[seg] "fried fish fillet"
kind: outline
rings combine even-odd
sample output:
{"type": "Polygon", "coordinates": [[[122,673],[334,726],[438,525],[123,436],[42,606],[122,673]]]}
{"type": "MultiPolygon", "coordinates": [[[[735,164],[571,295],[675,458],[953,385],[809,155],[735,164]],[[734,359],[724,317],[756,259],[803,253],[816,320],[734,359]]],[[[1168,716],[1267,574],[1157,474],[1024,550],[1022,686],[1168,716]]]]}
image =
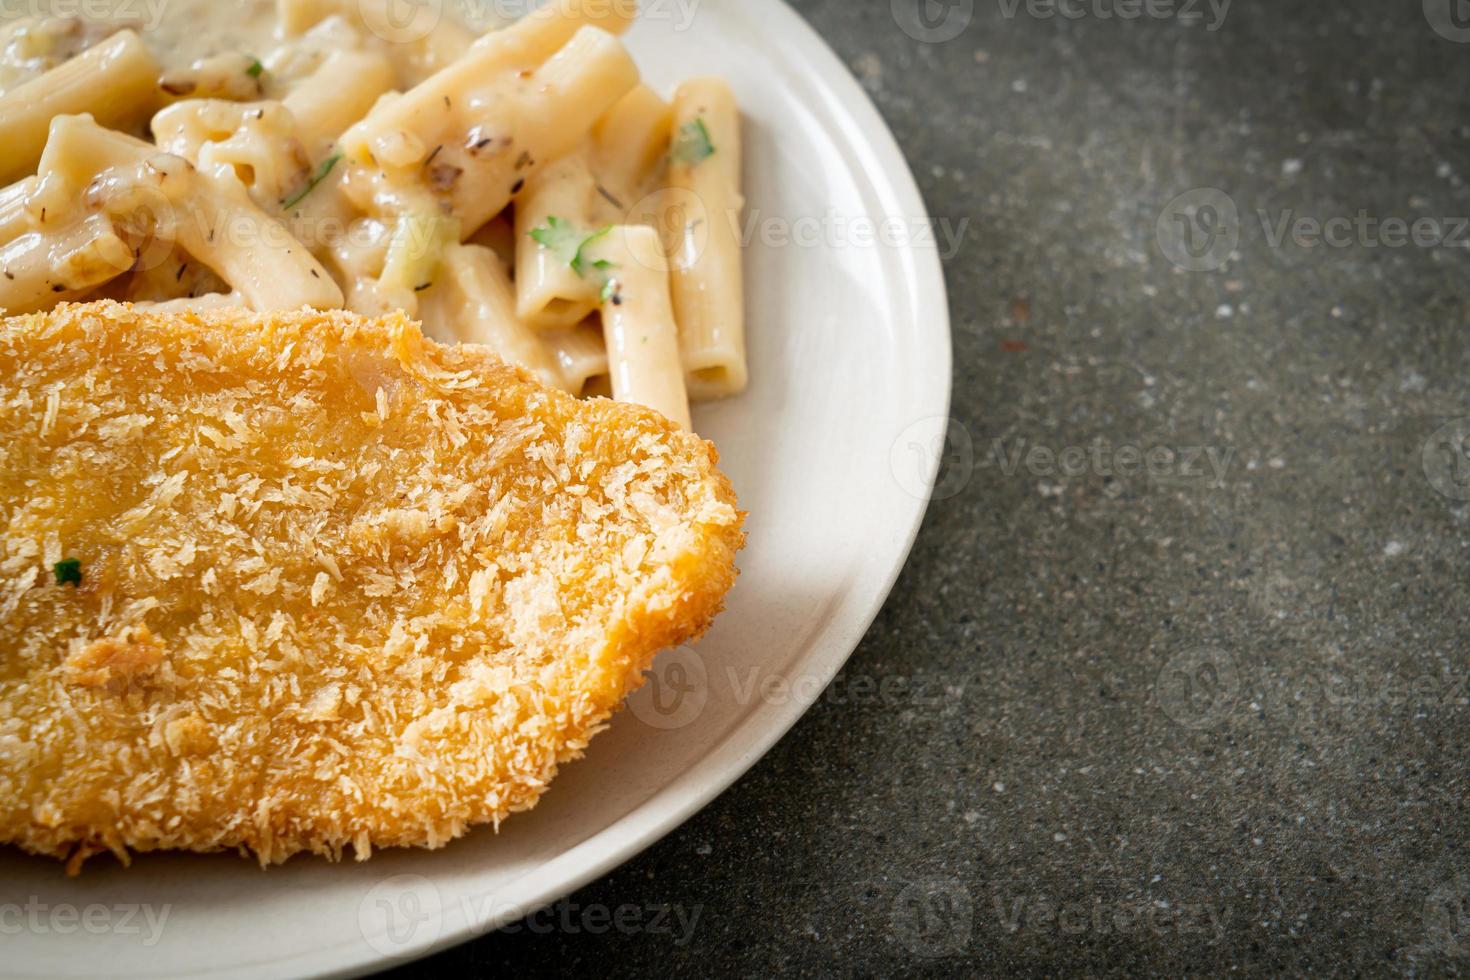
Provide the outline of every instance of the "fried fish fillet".
{"type": "Polygon", "coordinates": [[[108,302],[0,321],[0,841],[79,864],[97,852],[237,849],[272,864],[304,850],[339,859],[348,844],[360,860],[378,846],[441,846],[468,829],[534,805],[561,763],[576,757],[640,681],[657,650],[702,634],[734,581],[742,518],[712,446],[645,409],[554,393],[480,348],[436,346],[401,316],[369,321],[343,313],[159,315],[108,302]]]}

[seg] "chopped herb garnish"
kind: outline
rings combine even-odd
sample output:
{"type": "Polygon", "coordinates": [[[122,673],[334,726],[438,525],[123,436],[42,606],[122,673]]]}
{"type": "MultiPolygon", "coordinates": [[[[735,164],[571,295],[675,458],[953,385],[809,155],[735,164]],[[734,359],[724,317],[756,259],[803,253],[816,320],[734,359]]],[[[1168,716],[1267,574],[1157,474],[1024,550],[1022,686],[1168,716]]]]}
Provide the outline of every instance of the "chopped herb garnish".
{"type": "Polygon", "coordinates": [[[68,558],[56,563],[53,567],[57,585],[65,585],[80,586],[82,581],[81,560],[73,558],[68,558]]]}
{"type": "Polygon", "coordinates": [[[673,162],[694,165],[716,153],[707,128],[702,116],[680,126],[670,155],[673,162]]]}
{"type": "Polygon", "coordinates": [[[430,184],[438,191],[449,191],[463,173],[463,168],[445,163],[441,163],[428,168],[428,176],[430,184]]]}
{"type": "Polygon", "coordinates": [[[252,58],[251,63],[245,73],[252,78],[260,78],[264,71],[264,64],[257,58],[252,58]]]}
{"type": "Polygon", "coordinates": [[[317,172],[307,183],[303,188],[282,202],[282,207],[286,209],[292,208],[314,190],[329,174],[342,157],[341,153],[337,153],[323,161],[317,172]]]}
{"type": "Polygon", "coordinates": [[[623,209],[623,204],[606,188],[599,182],[596,186],[596,192],[616,208],[623,209]]]}
{"type": "Polygon", "coordinates": [[[589,233],[581,230],[570,222],[555,216],[548,216],[546,226],[534,229],[529,233],[531,238],[557,256],[559,260],[567,263],[579,277],[586,278],[589,269],[606,270],[612,268],[614,263],[601,259],[589,262],[583,252],[587,247],[610,233],[613,229],[610,225],[589,233]]]}
{"type": "Polygon", "coordinates": [[[606,303],[610,301],[615,301],[619,298],[617,280],[609,278],[602,288],[600,295],[600,299],[602,303],[606,303]]]}

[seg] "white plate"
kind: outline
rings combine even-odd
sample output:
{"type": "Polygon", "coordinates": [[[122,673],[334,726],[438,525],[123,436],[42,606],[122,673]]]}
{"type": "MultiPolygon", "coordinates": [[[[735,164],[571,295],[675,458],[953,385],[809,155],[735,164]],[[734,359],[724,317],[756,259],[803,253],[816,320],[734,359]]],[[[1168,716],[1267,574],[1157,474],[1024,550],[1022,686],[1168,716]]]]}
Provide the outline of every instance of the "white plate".
{"type": "Polygon", "coordinates": [[[127,871],[100,857],[76,880],[65,879],[58,864],[0,849],[0,974],[90,977],[340,975],[364,972],[484,934],[601,876],[677,827],[745,772],[790,728],[842,665],[876,615],[908,553],[927,503],[948,408],[950,357],[947,307],[938,254],[927,237],[925,207],[894,140],[856,82],[814,32],[779,0],[709,0],[696,4],[647,0],[648,15],[629,38],[650,82],[665,92],[685,76],[712,73],[731,79],[747,119],[748,224],[755,232],[749,252],[748,294],[752,384],[745,396],[696,412],[696,426],[716,443],[750,518],[741,578],[716,626],[697,647],[664,653],[649,684],[580,762],[566,768],[536,811],[512,817],[499,834],[483,828],[437,852],[382,852],[369,862],[334,865],[304,856],[266,872],[234,856],[142,856],[127,871]],[[863,234],[892,217],[886,242],[863,234]]]}

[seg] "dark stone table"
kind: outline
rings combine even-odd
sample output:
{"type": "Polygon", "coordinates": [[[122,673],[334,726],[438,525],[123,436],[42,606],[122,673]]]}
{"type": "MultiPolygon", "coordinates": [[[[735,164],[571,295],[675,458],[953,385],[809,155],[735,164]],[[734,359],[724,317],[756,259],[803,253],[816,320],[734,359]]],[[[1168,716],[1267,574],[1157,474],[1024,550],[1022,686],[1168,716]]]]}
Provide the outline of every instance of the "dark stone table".
{"type": "Polygon", "coordinates": [[[675,834],[538,921],[437,956],[430,967],[485,976],[875,974],[1470,973],[1470,292],[1470,5],[1457,0],[1243,0],[936,0],[920,20],[917,0],[805,0],[796,4],[859,76],[905,148],[935,218],[970,222],[961,249],[946,259],[955,340],[954,423],[941,485],[904,575],[837,685],[749,776],[675,834]],[[582,913],[631,904],[642,923],[593,935],[582,913]]]}

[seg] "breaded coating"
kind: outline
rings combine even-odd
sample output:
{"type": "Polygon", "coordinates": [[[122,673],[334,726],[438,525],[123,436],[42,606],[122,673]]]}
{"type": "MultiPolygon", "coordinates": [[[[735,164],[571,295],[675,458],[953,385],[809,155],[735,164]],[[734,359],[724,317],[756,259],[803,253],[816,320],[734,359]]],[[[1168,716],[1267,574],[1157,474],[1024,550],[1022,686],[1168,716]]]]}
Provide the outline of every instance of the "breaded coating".
{"type": "Polygon", "coordinates": [[[77,865],[96,852],[239,849],[272,864],[304,850],[338,859],[349,843],[360,860],[378,846],[436,846],[534,804],[563,762],[577,757],[634,688],[657,651],[702,634],[734,581],[742,518],[712,446],[644,408],[552,392],[482,348],[437,346],[399,315],[371,321],[344,313],[160,315],[106,302],[0,321],[0,839],[77,865]]]}

